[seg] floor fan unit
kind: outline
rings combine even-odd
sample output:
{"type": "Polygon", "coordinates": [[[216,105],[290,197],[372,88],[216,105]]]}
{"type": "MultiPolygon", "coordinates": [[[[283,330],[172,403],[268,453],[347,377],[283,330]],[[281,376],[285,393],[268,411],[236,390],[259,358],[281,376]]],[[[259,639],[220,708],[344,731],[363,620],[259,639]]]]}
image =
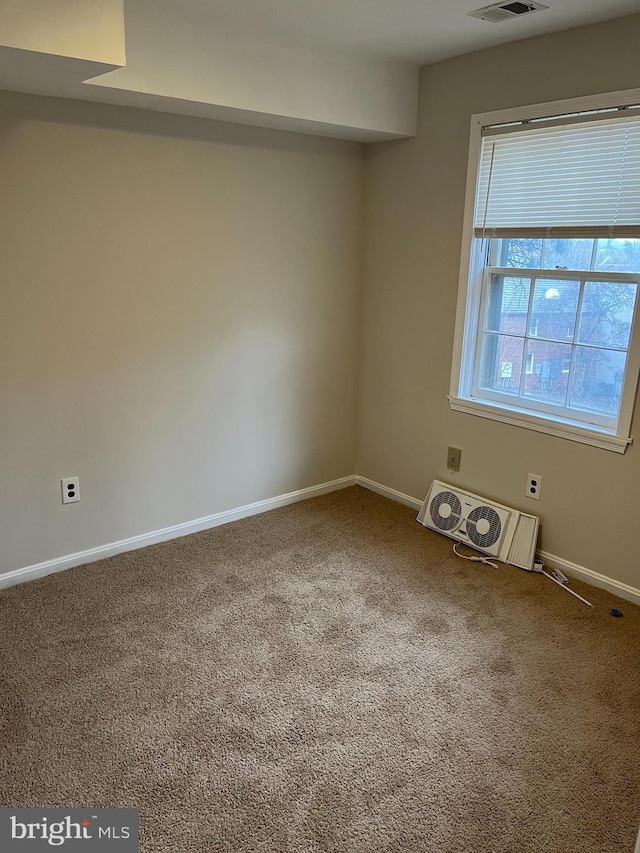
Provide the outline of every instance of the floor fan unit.
{"type": "Polygon", "coordinates": [[[531,571],[534,567],[535,552],[539,523],[539,518],[508,507],[442,482],[434,480],[417,518],[421,524],[452,539],[506,563],[531,571]]]}

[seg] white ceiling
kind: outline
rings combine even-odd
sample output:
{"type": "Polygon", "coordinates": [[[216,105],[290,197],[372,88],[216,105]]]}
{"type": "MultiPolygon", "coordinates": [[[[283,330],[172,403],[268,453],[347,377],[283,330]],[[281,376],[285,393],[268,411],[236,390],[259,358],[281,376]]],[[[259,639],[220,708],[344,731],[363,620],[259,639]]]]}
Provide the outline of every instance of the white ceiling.
{"type": "Polygon", "coordinates": [[[640,0],[544,0],[549,9],[496,24],[468,17],[467,13],[488,4],[485,0],[265,0],[172,0],[180,9],[206,18],[210,25],[237,26],[265,37],[330,48],[360,51],[417,63],[423,65],[483,48],[540,34],[599,22],[640,12],[640,0]]]}
{"type": "Polygon", "coordinates": [[[108,103],[367,142],[412,136],[416,133],[419,66],[499,44],[640,13],[640,0],[546,0],[549,9],[493,24],[466,15],[484,4],[482,0],[28,0],[0,0],[0,89],[108,103]]]}

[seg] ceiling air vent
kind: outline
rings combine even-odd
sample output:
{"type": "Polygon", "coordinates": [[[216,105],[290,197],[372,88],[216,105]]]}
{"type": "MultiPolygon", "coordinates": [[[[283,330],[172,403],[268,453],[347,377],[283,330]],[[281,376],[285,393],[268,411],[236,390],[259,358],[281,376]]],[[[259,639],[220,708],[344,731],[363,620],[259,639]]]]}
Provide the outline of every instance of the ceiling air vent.
{"type": "Polygon", "coordinates": [[[479,18],[494,23],[549,8],[541,3],[533,2],[509,2],[495,4],[467,13],[470,16],[479,18]]]}

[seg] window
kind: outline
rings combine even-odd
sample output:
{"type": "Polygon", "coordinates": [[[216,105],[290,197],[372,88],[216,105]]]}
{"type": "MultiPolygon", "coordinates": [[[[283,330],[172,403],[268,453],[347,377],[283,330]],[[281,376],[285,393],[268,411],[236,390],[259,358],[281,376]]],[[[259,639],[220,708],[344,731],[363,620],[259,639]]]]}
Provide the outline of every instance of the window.
{"type": "Polygon", "coordinates": [[[640,364],[640,329],[634,327],[640,284],[640,107],[605,106],[594,110],[581,98],[581,108],[546,118],[544,106],[533,108],[531,118],[516,121],[506,113],[476,117],[471,131],[478,157],[471,162],[464,256],[450,400],[453,408],[623,452],[627,445],[640,364]]]}

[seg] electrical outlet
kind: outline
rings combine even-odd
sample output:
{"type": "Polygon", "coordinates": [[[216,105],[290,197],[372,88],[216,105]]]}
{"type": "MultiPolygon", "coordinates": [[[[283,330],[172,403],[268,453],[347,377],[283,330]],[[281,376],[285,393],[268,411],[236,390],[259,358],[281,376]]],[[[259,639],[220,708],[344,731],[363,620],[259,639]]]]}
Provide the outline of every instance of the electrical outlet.
{"type": "Polygon", "coordinates": [[[542,483],[542,477],[536,474],[529,473],[527,476],[527,480],[526,495],[531,498],[536,500],[540,500],[541,487],[542,483]]]}
{"type": "Polygon", "coordinates": [[[461,452],[460,448],[451,447],[451,445],[448,449],[447,461],[447,465],[448,469],[452,472],[458,472],[460,468],[461,452]]]}
{"type": "Polygon", "coordinates": [[[79,477],[64,478],[61,481],[62,503],[66,504],[80,501],[79,481],[79,477]]]}

